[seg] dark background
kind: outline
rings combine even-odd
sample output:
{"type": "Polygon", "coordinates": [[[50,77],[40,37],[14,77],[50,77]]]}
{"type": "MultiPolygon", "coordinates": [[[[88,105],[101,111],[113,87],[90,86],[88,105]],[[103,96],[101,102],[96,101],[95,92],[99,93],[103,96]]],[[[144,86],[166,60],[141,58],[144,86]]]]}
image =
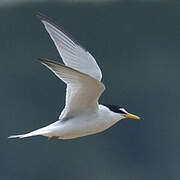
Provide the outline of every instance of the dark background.
{"type": "Polygon", "coordinates": [[[59,179],[66,180],[143,180],[176,180],[180,179],[180,174],[179,170],[180,160],[179,128],[180,124],[180,17],[180,3],[149,3],[124,1],[109,3],[47,3],[31,3],[0,7],[0,117],[0,179],[5,180],[59,179]],[[62,62],[54,45],[40,21],[34,16],[38,12],[42,12],[60,24],[69,32],[87,49],[94,55],[103,72],[103,81],[106,86],[106,90],[102,96],[100,102],[120,105],[124,107],[130,112],[144,117],[145,121],[139,121],[127,119],[121,121],[107,131],[94,135],[71,140],[59,140],[49,141],[44,137],[35,137],[24,139],[7,139],[8,135],[25,133],[52,123],[57,119],[64,105],[65,85],[46,68],[35,60],[39,57],[45,57],[62,62]]]}

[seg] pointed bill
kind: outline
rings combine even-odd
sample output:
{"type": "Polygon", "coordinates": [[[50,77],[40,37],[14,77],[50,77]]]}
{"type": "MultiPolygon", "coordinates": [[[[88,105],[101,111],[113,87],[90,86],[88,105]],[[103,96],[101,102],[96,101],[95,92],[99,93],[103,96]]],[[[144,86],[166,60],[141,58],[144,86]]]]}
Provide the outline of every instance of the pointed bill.
{"type": "Polygon", "coordinates": [[[130,114],[132,113],[129,113],[125,114],[125,117],[128,118],[139,120],[144,120],[142,118],[136,115],[130,114]]]}

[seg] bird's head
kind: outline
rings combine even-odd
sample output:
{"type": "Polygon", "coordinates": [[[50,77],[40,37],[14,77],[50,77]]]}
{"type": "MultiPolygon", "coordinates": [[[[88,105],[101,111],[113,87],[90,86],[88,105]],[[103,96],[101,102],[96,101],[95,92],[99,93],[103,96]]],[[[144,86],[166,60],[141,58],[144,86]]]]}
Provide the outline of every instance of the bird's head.
{"type": "Polygon", "coordinates": [[[128,112],[122,107],[114,105],[104,105],[109,108],[109,110],[115,113],[118,113],[121,117],[121,119],[125,118],[129,118],[138,120],[142,120],[144,119],[136,115],[132,114],[128,112]]]}

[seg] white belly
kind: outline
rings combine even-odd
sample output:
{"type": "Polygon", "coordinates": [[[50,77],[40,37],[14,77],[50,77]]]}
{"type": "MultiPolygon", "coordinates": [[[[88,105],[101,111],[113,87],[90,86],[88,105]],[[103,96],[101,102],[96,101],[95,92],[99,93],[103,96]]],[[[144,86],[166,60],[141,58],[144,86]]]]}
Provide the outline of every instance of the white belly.
{"type": "Polygon", "coordinates": [[[83,116],[70,119],[61,122],[60,121],[58,126],[54,127],[52,136],[59,136],[59,139],[70,139],[88,135],[97,133],[105,130],[110,127],[115,123],[104,117],[100,117],[96,115],[90,116],[83,116]]]}
{"type": "Polygon", "coordinates": [[[46,127],[51,131],[48,133],[44,135],[46,136],[58,136],[60,140],[61,139],[70,139],[93,134],[104,131],[113,125],[120,120],[119,117],[119,116],[112,114],[111,114],[105,109],[100,109],[97,111],[98,112],[86,114],[88,113],[80,114],[79,116],[75,116],[71,118],[62,120],[63,121],[58,121],[51,125],[46,127]]]}

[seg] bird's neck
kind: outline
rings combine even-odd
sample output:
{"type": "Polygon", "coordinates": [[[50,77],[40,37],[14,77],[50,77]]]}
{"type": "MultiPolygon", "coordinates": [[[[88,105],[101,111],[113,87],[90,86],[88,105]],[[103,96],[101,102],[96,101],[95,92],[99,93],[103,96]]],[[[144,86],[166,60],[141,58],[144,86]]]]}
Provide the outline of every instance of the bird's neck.
{"type": "Polygon", "coordinates": [[[99,110],[102,115],[103,115],[105,119],[109,119],[109,121],[111,121],[115,123],[124,118],[121,114],[117,113],[116,113],[112,111],[108,108],[105,106],[101,104],[99,106],[99,110]]]}

